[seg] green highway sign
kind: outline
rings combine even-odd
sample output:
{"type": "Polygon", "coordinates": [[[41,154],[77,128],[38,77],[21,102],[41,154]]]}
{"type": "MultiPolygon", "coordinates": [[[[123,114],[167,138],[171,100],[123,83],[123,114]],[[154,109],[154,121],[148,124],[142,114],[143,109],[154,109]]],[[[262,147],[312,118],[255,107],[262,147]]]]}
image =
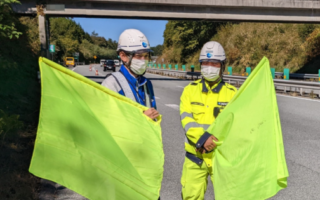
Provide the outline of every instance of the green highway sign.
{"type": "Polygon", "coordinates": [[[50,53],[54,53],[55,51],[55,45],[50,44],[50,45],[49,49],[50,53]]]}
{"type": "Polygon", "coordinates": [[[74,52],[74,54],[73,54],[75,59],[78,60],[79,58],[79,52],[74,52]]]}

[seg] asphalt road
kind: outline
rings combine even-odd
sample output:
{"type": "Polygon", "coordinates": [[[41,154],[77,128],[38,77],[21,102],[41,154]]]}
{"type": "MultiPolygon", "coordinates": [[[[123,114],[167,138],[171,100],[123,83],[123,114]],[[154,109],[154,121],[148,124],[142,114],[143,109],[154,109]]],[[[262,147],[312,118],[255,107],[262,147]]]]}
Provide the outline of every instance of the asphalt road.
{"type": "MultiPolygon", "coordinates": [[[[303,98],[280,95],[278,93],[277,99],[280,112],[280,116],[287,164],[289,170],[288,187],[280,192],[271,199],[276,200],[311,200],[320,199],[320,130],[320,101],[303,98]]],[[[184,150],[184,132],[181,126],[179,111],[179,99],[184,87],[191,81],[189,80],[182,80],[151,74],[146,74],[146,77],[150,78],[153,84],[157,101],[158,111],[163,115],[162,128],[163,139],[165,158],[164,173],[161,191],[161,200],[176,200],[181,199],[180,190],[181,192],[180,180],[185,151],[184,150]]],[[[94,72],[90,72],[88,66],[78,66],[72,70],[78,73],[88,76],[94,76],[94,72]]],[[[213,188],[209,177],[209,183],[205,199],[208,200],[214,199],[213,188]]],[[[71,195],[68,197],[56,195],[55,199],[82,199],[71,195]]],[[[104,76],[109,72],[103,72],[101,67],[94,67],[99,70],[99,76],[104,76]]],[[[104,79],[93,79],[99,83],[104,79]]]]}

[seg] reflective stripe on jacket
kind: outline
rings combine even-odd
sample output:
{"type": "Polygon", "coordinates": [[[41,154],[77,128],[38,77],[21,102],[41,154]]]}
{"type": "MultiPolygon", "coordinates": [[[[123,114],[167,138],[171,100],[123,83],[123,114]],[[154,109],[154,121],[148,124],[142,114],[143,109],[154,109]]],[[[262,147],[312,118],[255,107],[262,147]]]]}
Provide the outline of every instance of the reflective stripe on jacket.
{"type": "Polygon", "coordinates": [[[210,88],[207,82],[203,79],[192,82],[187,86],[186,86],[181,96],[180,107],[180,114],[182,126],[185,131],[185,150],[201,159],[205,156],[196,151],[196,148],[202,147],[204,143],[210,136],[210,134],[206,133],[206,129],[211,125],[219,114],[225,108],[229,101],[230,101],[237,91],[235,87],[227,83],[221,81],[210,88]]]}

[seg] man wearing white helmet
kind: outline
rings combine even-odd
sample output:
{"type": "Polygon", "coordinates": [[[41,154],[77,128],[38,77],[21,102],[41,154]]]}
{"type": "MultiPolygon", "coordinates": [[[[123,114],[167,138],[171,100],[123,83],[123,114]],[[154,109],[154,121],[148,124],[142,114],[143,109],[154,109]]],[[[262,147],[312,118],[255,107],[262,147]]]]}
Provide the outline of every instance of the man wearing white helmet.
{"type": "Polygon", "coordinates": [[[106,79],[102,83],[102,85],[122,95],[127,97],[136,102],[150,108],[143,113],[153,119],[157,118],[159,114],[156,109],[156,103],[152,83],[143,76],[146,70],[147,64],[150,58],[150,51],[151,53],[150,45],[148,40],[144,34],[138,30],[134,29],[127,29],[120,35],[118,43],[117,51],[123,64],[120,68],[119,72],[115,72],[111,74],[107,75],[106,79]]]}
{"type": "Polygon", "coordinates": [[[211,161],[216,145],[213,141],[219,141],[216,137],[205,131],[215,120],[235,94],[237,90],[234,86],[230,85],[222,81],[223,72],[225,68],[226,57],[223,47],[218,42],[210,41],[205,44],[201,51],[199,60],[201,68],[202,79],[193,82],[186,86],[181,96],[180,109],[181,122],[186,134],[185,135],[185,145],[186,155],[181,178],[182,190],[182,198],[185,200],[199,200],[203,199],[207,188],[207,178],[209,174],[212,180],[212,161],[211,161]]]}

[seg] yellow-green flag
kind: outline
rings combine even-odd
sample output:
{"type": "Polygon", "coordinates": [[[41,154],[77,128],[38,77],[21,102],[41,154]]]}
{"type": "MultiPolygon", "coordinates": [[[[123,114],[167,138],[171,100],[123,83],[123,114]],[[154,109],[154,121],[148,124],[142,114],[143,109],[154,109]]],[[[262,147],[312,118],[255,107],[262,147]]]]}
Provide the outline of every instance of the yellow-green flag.
{"type": "Polygon", "coordinates": [[[164,157],[160,125],[161,117],[155,122],[142,113],[147,108],[140,105],[127,98],[116,93],[72,71],[44,58],[40,58],[41,83],[42,87],[40,116],[35,146],[29,171],[36,176],[56,182],[90,199],[113,199],[117,200],[132,199],[158,199],[163,175],[164,157]]]}
{"type": "Polygon", "coordinates": [[[285,158],[281,127],[277,103],[275,90],[271,73],[268,59],[264,57],[236,94],[216,120],[208,129],[209,132],[217,137],[221,142],[215,151],[215,155],[213,159],[214,184],[214,188],[216,200],[263,200],[271,197],[279,191],[287,186],[287,182],[288,172],[285,158]]]}

